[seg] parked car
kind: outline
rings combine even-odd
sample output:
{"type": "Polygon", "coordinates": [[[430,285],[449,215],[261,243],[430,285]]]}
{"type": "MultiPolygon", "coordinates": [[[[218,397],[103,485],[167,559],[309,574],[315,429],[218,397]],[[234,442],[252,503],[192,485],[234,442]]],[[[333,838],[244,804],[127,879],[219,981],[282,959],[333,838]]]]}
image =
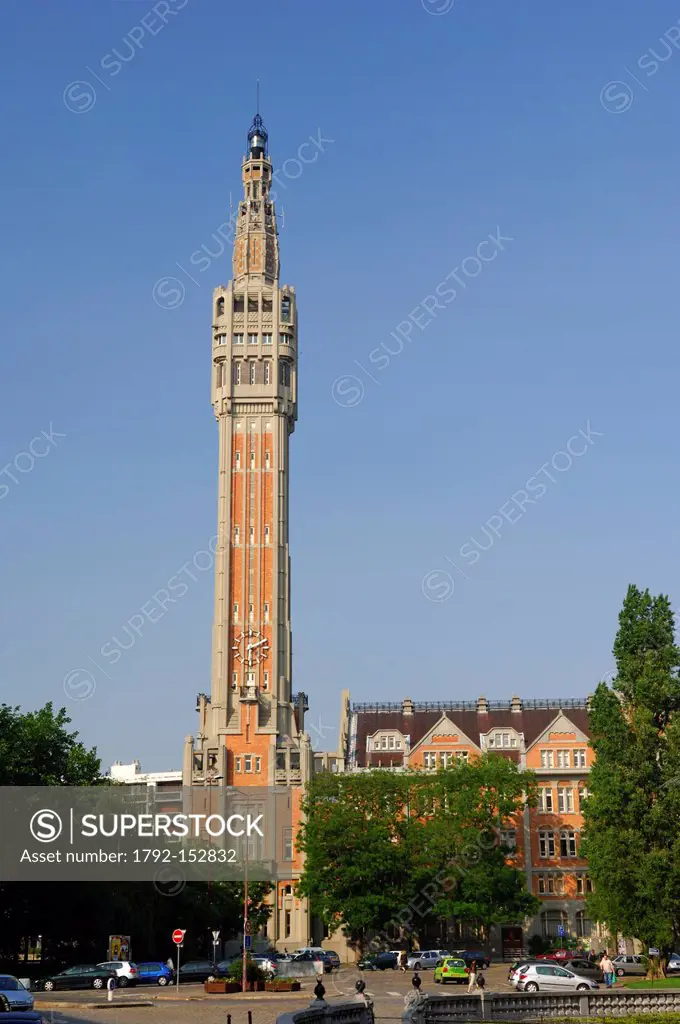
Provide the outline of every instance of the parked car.
{"type": "Polygon", "coordinates": [[[154,961],[152,962],[143,962],[137,964],[137,977],[138,983],[142,984],[155,983],[162,987],[171,984],[174,977],[174,973],[165,962],[154,961]]]}
{"type": "Polygon", "coordinates": [[[396,954],[392,952],[385,951],[375,954],[368,954],[364,956],[356,963],[359,970],[382,970],[395,969],[398,962],[396,954]]]}
{"type": "MultiPolygon", "coordinates": [[[[423,950],[411,955],[407,959],[407,968],[415,970],[422,970],[436,967],[440,960],[447,956],[453,955],[447,950],[423,950]]],[[[462,958],[463,954],[456,954],[462,958]]]]}
{"type": "Polygon", "coordinates": [[[111,961],[98,963],[97,967],[115,972],[117,979],[117,985],[122,988],[136,985],[138,980],[137,969],[136,964],[126,961],[111,961]]]}
{"type": "Polygon", "coordinates": [[[483,951],[467,950],[460,951],[456,951],[455,955],[463,959],[469,966],[474,960],[480,969],[486,969],[490,966],[491,960],[490,956],[483,951]]]}
{"type": "Polygon", "coordinates": [[[514,985],[520,972],[527,966],[530,964],[541,964],[545,962],[544,960],[535,959],[528,957],[527,958],[514,961],[510,966],[508,976],[508,981],[514,985]]]}
{"type": "Polygon", "coordinates": [[[315,950],[296,953],[292,958],[293,962],[297,961],[310,962],[319,962],[323,963],[324,973],[330,973],[334,967],[325,950],[315,950]]]}
{"type": "Polygon", "coordinates": [[[179,973],[179,978],[180,982],[204,982],[207,980],[214,980],[220,973],[217,964],[209,960],[195,960],[180,964],[179,973]]]}
{"type": "Polygon", "coordinates": [[[514,985],[518,991],[532,992],[543,991],[563,992],[578,991],[585,991],[599,988],[598,983],[555,964],[541,963],[522,965],[514,985]]]}
{"type": "Polygon", "coordinates": [[[648,968],[648,957],[641,955],[619,955],[613,959],[613,963],[615,970],[616,976],[633,975],[646,975],[648,968]]]}
{"type": "Polygon", "coordinates": [[[445,984],[451,982],[462,984],[469,980],[469,968],[463,959],[451,956],[448,956],[441,959],[440,963],[434,969],[434,982],[445,984]]]}
{"type": "Polygon", "coordinates": [[[680,955],[674,953],[669,956],[666,968],[667,973],[680,973],[680,955]]]}
{"type": "Polygon", "coordinates": [[[559,966],[597,982],[603,982],[603,975],[599,965],[599,961],[592,962],[584,958],[567,958],[559,961],[559,966]]]}
{"type": "Polygon", "coordinates": [[[2,1014],[2,1018],[3,1024],[47,1024],[46,1020],[39,1012],[31,1011],[9,1011],[2,1014]]]}
{"type": "Polygon", "coordinates": [[[341,965],[339,954],[333,950],[326,950],[325,953],[328,960],[330,961],[332,969],[339,969],[341,965]]]}
{"type": "Polygon", "coordinates": [[[277,970],[277,959],[269,955],[252,955],[251,960],[264,972],[272,976],[276,974],[277,970]]]}
{"type": "Polygon", "coordinates": [[[107,987],[109,979],[117,980],[115,972],[92,965],[78,965],[36,981],[36,987],[45,991],[51,991],[59,989],[80,989],[85,988],[102,989],[107,987]]]}
{"type": "Polygon", "coordinates": [[[6,1012],[13,1011],[32,1011],[34,1006],[33,996],[31,994],[17,978],[11,975],[0,975],[0,1008],[6,1012]]]}

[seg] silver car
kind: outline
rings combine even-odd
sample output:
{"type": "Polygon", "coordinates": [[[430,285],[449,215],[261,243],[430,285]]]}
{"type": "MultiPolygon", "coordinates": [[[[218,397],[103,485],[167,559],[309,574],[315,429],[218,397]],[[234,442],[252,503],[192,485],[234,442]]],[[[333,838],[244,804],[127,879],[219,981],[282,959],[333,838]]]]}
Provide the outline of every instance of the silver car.
{"type": "Polygon", "coordinates": [[[530,964],[522,965],[517,974],[515,984],[516,990],[527,992],[548,991],[566,993],[572,991],[583,991],[600,988],[597,982],[554,964],[543,963],[545,964],[530,964]]]}
{"type": "Polygon", "coordinates": [[[620,955],[613,959],[613,963],[616,975],[620,977],[626,975],[646,975],[648,968],[648,961],[647,957],[638,955],[620,955]]]}
{"type": "Polygon", "coordinates": [[[32,1011],[34,1007],[34,1000],[32,995],[22,984],[16,977],[9,975],[0,975],[0,1010],[11,1011],[32,1011]]]}
{"type": "Polygon", "coordinates": [[[443,957],[451,955],[448,950],[424,950],[412,955],[407,958],[407,969],[422,970],[436,967],[443,957]]]}

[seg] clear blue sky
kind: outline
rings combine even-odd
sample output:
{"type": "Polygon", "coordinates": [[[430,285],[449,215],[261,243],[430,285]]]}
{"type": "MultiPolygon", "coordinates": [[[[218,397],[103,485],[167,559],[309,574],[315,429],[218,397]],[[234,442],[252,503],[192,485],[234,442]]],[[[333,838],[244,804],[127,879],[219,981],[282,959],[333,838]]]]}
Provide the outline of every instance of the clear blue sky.
{"type": "MultiPolygon", "coordinates": [[[[0,631],[0,699],[27,707],[67,703],[86,743],[98,746],[104,762],[140,758],[147,770],[180,767],[182,738],[195,730],[194,695],[209,688],[213,579],[195,569],[186,594],[112,666],[98,652],[215,533],[217,432],[209,402],[211,292],[231,275],[229,251],[191,281],[179,271],[228,216],[229,194],[239,197],[241,161],[258,75],[273,160],[279,166],[320,130],[326,151],[283,182],[282,280],[297,287],[301,323],[299,421],[292,442],[294,688],[310,694],[310,721],[334,746],[340,689],[350,687],[354,700],[586,695],[609,669],[618,610],[630,580],[679,601],[677,269],[680,51],[658,40],[680,17],[677,4],[479,0],[434,0],[226,3],[219,0],[171,0],[165,26],[145,0],[3,0],[0,71],[3,136],[2,402],[0,406],[0,459],[19,483],[0,475],[3,603],[0,631]],[[601,436],[545,489],[472,565],[459,551],[472,537],[488,548],[482,527],[587,421],[601,436]],[[419,304],[497,228],[513,240],[477,273],[474,259],[455,298],[380,370],[369,357],[411,313],[424,323],[419,304]],[[49,425],[64,436],[24,474],[10,464],[49,425]],[[156,280],[181,276],[187,292],[177,309],[160,308],[151,295],[156,280]],[[334,401],[333,382],[349,373],[360,377],[364,398],[350,408],[334,401]],[[63,676],[79,667],[93,671],[95,693],[76,680],[66,697],[63,676]]],[[[341,402],[358,394],[336,385],[341,402]]]]}

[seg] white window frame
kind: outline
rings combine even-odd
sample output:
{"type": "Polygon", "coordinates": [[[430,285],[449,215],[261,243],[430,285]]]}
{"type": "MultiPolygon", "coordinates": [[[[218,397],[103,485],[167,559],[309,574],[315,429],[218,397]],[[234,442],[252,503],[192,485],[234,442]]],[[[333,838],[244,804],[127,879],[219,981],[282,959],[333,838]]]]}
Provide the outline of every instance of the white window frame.
{"type": "Polygon", "coordinates": [[[564,829],[560,831],[560,857],[568,859],[575,859],[578,855],[576,833],[574,829],[564,829]],[[567,850],[563,853],[563,846],[567,850]]]}
{"type": "Polygon", "coordinates": [[[243,345],[244,337],[243,333],[233,333],[233,345],[243,345]]]}
{"type": "Polygon", "coordinates": [[[539,840],[539,857],[543,859],[555,858],[555,835],[554,831],[541,829],[538,834],[539,840]]]}
{"type": "Polygon", "coordinates": [[[570,786],[558,786],[558,812],[562,814],[570,813],[574,813],[574,799],[573,788],[570,786]]]}
{"type": "Polygon", "coordinates": [[[550,769],[554,768],[554,751],[550,749],[543,749],[540,751],[541,763],[541,768],[548,768],[550,769]]]}
{"type": "Polygon", "coordinates": [[[552,813],[554,809],[553,798],[553,792],[552,787],[542,787],[544,786],[538,788],[538,810],[544,813],[552,813]]]}
{"type": "Polygon", "coordinates": [[[499,834],[501,845],[508,847],[510,849],[515,850],[517,845],[516,838],[516,829],[512,828],[508,828],[506,829],[501,829],[499,834]]]}
{"type": "Polygon", "coordinates": [[[271,333],[263,333],[262,338],[262,345],[272,345],[272,339],[273,337],[271,333]]]}
{"type": "Polygon", "coordinates": [[[437,751],[425,751],[423,757],[423,763],[425,768],[436,768],[437,760],[437,751]]]}
{"type": "Polygon", "coordinates": [[[248,332],[248,346],[255,346],[259,344],[259,333],[252,333],[248,332]]]}
{"type": "Polygon", "coordinates": [[[244,756],[244,773],[252,773],[252,755],[248,754],[244,756]]]}
{"type": "Polygon", "coordinates": [[[570,749],[559,749],[557,752],[557,767],[561,769],[567,769],[571,767],[570,749]]]}
{"type": "Polygon", "coordinates": [[[574,758],[574,768],[586,768],[586,749],[582,748],[577,748],[573,750],[574,758]]]}

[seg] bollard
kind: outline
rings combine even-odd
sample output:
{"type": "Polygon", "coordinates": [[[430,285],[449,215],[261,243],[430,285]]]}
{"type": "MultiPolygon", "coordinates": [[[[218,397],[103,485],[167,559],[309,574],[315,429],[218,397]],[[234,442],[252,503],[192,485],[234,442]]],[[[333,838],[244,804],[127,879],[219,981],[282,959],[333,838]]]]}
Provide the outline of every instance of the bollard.
{"type": "Polygon", "coordinates": [[[231,1015],[230,1012],[227,1016],[227,1024],[231,1024],[231,1015]]]}
{"type": "Polygon", "coordinates": [[[115,982],[113,978],[109,978],[107,985],[107,1001],[112,1003],[113,999],[113,991],[115,986],[115,982]]]}
{"type": "Polygon", "coordinates": [[[248,1010],[247,1012],[248,1016],[248,1024],[252,1024],[252,1011],[248,1010]]]}

